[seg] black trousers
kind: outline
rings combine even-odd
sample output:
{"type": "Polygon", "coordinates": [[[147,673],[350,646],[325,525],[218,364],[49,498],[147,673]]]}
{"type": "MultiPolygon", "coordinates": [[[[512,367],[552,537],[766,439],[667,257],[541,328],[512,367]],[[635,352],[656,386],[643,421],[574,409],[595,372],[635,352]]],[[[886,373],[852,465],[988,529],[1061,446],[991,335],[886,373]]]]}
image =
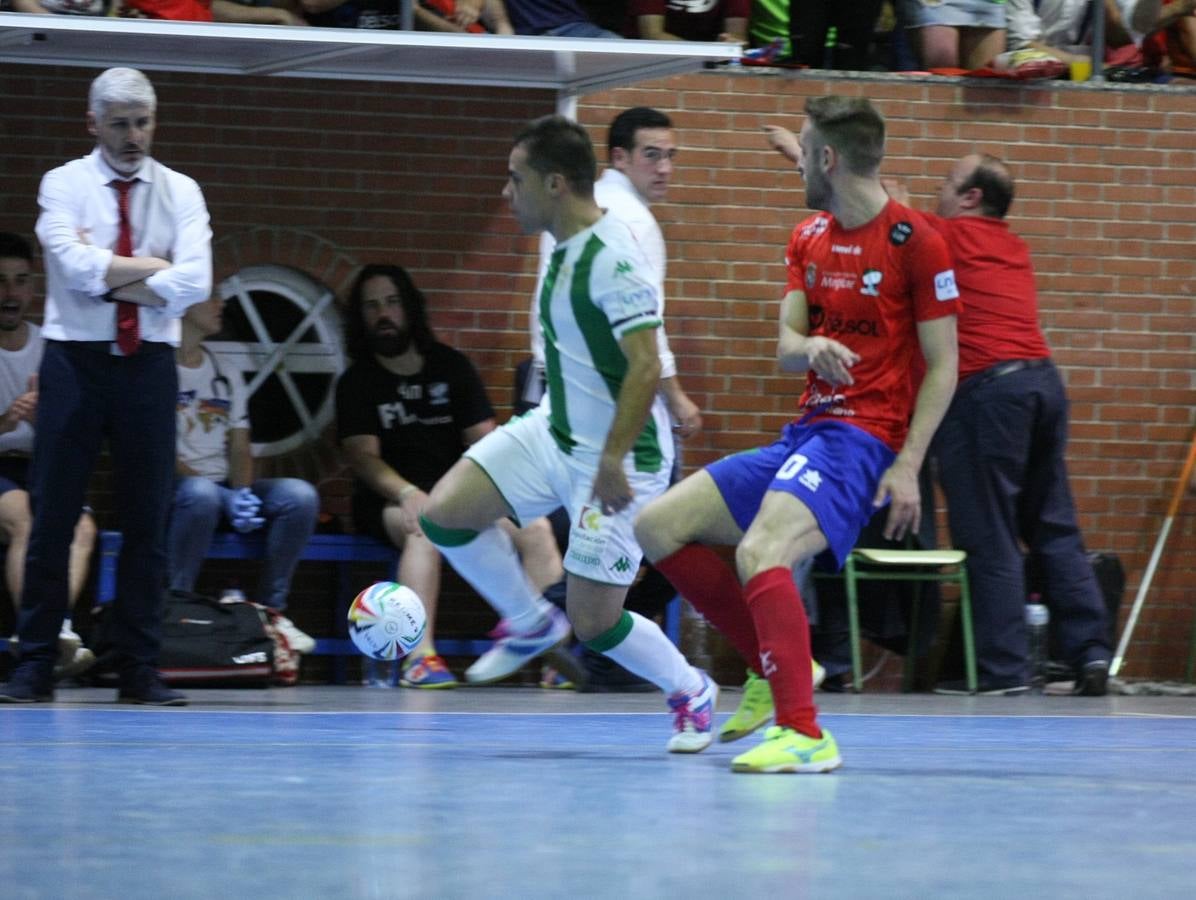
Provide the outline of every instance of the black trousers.
{"type": "Polygon", "coordinates": [[[1074,666],[1109,657],[1105,604],[1079,532],[1065,464],[1068,406],[1062,381],[1054,365],[1047,361],[1023,367],[1005,362],[967,380],[960,387],[933,441],[941,485],[948,505],[948,521],[954,546],[967,552],[979,666],[983,676],[999,681],[1026,678],[1027,639],[1024,624],[1026,589],[1024,550],[1033,555],[1044,573],[1056,632],[1065,661],[1074,666]]]}
{"type": "Polygon", "coordinates": [[[106,634],[124,667],[156,664],[160,633],[160,611],[167,576],[166,528],[173,492],[176,432],[177,373],[173,347],[163,343],[145,343],[132,357],[113,356],[103,342],[64,342],[47,340],[39,375],[39,396],[30,489],[33,518],[18,625],[22,658],[49,667],[57,656],[57,637],[67,608],[69,552],[74,530],[103,441],[107,438],[113,462],[112,490],[124,540],[119,561],[117,595],[106,622],[106,634]]]}

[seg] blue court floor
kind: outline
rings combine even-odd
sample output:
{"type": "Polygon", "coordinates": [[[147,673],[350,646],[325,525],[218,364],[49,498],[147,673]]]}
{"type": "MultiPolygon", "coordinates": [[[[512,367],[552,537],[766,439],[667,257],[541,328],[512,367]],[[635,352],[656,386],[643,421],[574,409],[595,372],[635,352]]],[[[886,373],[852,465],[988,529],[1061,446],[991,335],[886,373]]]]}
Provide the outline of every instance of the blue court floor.
{"type": "MultiPolygon", "coordinates": [[[[686,757],[663,752],[670,722],[655,694],[582,695],[529,688],[476,688],[437,693],[345,687],[305,687],[264,691],[190,691],[194,704],[184,710],[117,707],[111,690],[63,690],[54,705],[0,708],[0,898],[741,898],[1191,898],[1196,892],[1196,700],[1179,698],[945,698],[922,695],[819,696],[823,723],[837,734],[845,767],[829,775],[742,775],[729,772],[729,760],[755,737],[686,757]]],[[[719,709],[732,711],[739,696],[725,690],[719,709]]]]}

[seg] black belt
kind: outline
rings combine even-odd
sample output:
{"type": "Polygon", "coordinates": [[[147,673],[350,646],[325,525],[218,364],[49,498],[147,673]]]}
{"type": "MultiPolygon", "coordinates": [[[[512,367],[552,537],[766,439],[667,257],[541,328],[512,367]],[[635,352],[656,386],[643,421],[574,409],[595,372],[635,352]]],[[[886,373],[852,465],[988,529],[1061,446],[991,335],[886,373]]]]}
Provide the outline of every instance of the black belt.
{"type": "Polygon", "coordinates": [[[979,385],[1019,371],[1047,366],[1051,364],[1050,358],[1041,358],[1039,359],[1029,359],[1009,360],[998,363],[968,378],[965,383],[979,385]]]}

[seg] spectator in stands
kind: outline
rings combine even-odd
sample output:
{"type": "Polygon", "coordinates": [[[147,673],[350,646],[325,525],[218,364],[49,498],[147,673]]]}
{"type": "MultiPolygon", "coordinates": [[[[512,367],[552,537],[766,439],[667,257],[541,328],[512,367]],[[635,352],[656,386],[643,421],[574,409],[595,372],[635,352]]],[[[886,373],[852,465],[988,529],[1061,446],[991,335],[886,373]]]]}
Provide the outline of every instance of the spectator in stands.
{"type": "Polygon", "coordinates": [[[308,24],[295,6],[284,0],[275,5],[268,0],[258,3],[251,0],[114,0],[122,4],[120,15],[125,17],[169,20],[250,24],[295,25],[303,26],[308,24]]]}
{"type": "Polygon", "coordinates": [[[266,547],[257,591],[249,598],[273,611],[272,623],[297,653],[311,653],[316,642],[284,616],[293,572],[315,527],[319,504],[316,488],[304,480],[292,478],[254,478],[246,390],[239,371],[203,345],[203,341],[221,330],[224,301],[217,296],[189,308],[182,319],[182,341],[175,354],[178,374],[176,482],[168,532],[171,589],[192,591],[218,525],[225,524],[241,534],[264,528],[266,547]]]}
{"type": "MultiPolygon", "coordinates": [[[[940,190],[936,216],[926,216],[945,238],[953,254],[962,307],[958,321],[959,387],[931,445],[945,497],[953,546],[967,551],[981,694],[1011,694],[1027,690],[1027,644],[1023,611],[1027,595],[1023,546],[1040,561],[1061,651],[1075,672],[1075,693],[1102,696],[1106,691],[1110,655],[1105,602],[1079,533],[1064,457],[1068,424],[1066,391],[1039,326],[1034,273],[1027,245],[1010,230],[1005,218],[1014,195],[1014,182],[1006,166],[994,157],[971,153],[955,163],[940,190]]],[[[938,693],[968,693],[963,681],[940,684],[938,693]]],[[[908,198],[900,184],[886,180],[886,188],[899,203],[908,198]]]]}
{"type": "Polygon", "coordinates": [[[509,20],[503,0],[433,0],[417,0],[413,9],[416,30],[456,33],[464,32],[473,33],[513,34],[514,30],[509,20]]]}
{"type": "MultiPolygon", "coordinates": [[[[0,489],[0,535],[7,539],[8,549],[5,558],[5,581],[15,606],[22,595],[25,559],[32,522],[28,487],[37,405],[37,373],[44,347],[40,328],[26,318],[33,300],[32,247],[21,235],[0,232],[0,410],[0,489]]],[[[86,580],[96,536],[96,525],[86,508],[77,521],[70,551],[68,577],[68,606],[72,610],[86,580]]],[[[69,610],[59,633],[55,679],[82,673],[94,662],[94,656],[73,629],[69,610]]]]}
{"type": "Polygon", "coordinates": [[[849,0],[845,2],[833,3],[828,0],[789,0],[788,27],[792,61],[809,67],[842,70],[867,70],[870,66],[870,55],[874,34],[883,0],[849,0]]]}
{"type": "Polygon", "coordinates": [[[1143,43],[1143,57],[1146,65],[1181,72],[1190,76],[1196,74],[1196,0],[1164,0],[1164,4],[1151,32],[1143,43]]]}
{"type": "Polygon", "coordinates": [[[507,11],[516,33],[526,35],[545,35],[563,37],[598,38],[621,38],[619,34],[609,31],[594,24],[575,0],[506,0],[507,11]]]}
{"type": "Polygon", "coordinates": [[[751,0],[713,0],[700,4],[689,3],[684,0],[631,0],[625,34],[630,38],[660,40],[721,41],[746,44],[751,0]]]}
{"type": "MultiPolygon", "coordinates": [[[[441,576],[441,554],[418,528],[417,518],[435,481],[457,462],[465,448],[496,428],[494,412],[477,372],[463,353],[437,341],[426,319],[426,300],[402,267],[392,265],[368,265],[354,279],[345,313],[347,344],[353,363],[338,381],[336,392],[337,428],[342,450],[356,477],[352,512],[357,529],[403,549],[396,579],[412,588],[421,598],[429,616],[425,640],[406,657],[400,683],[406,687],[445,688],[458,683],[435,650],[434,637],[441,576]]],[[[542,519],[519,532],[507,529],[519,547],[525,570],[539,590],[561,578],[560,561],[548,523],[542,519]]]]}
{"type": "Polygon", "coordinates": [[[149,155],[156,127],[156,95],[150,82],[139,70],[112,67],[92,81],[85,124],[97,143],[92,153],[49,171],[41,180],[37,226],[46,272],[45,346],[39,373],[39,395],[30,486],[34,518],[28,549],[19,623],[21,659],[8,684],[0,688],[0,701],[28,703],[53,699],[52,675],[58,635],[67,608],[69,552],[92,470],[105,438],[112,452],[114,498],[124,539],[119,560],[116,598],[106,618],[104,637],[119,675],[119,702],[184,706],[187,698],[163,684],[156,668],[160,641],[160,609],[167,571],[165,537],[173,479],[177,382],[173,348],[179,341],[179,319],[188,307],[207,298],[211,290],[210,219],[197,182],[160,164],[149,155]]]}
{"type": "MultiPolygon", "coordinates": [[[[1084,0],[1006,0],[1007,42],[1009,51],[1034,49],[1066,62],[1092,59],[1092,2],[1084,0]]],[[[1120,48],[1129,48],[1131,54],[1142,41],[1145,34],[1155,28],[1160,16],[1162,0],[1105,0],[1107,62],[1112,52],[1120,48]]]]}
{"type": "Polygon", "coordinates": [[[897,7],[901,22],[907,30],[915,34],[914,46],[922,67],[929,69],[948,68],[977,69],[987,66],[995,57],[1006,49],[1006,23],[1005,0],[899,0],[897,7]]]}
{"type": "Polygon", "coordinates": [[[0,11],[7,11],[40,14],[58,14],[84,16],[105,16],[110,15],[114,7],[119,8],[121,0],[6,0],[0,3],[0,11]]]}

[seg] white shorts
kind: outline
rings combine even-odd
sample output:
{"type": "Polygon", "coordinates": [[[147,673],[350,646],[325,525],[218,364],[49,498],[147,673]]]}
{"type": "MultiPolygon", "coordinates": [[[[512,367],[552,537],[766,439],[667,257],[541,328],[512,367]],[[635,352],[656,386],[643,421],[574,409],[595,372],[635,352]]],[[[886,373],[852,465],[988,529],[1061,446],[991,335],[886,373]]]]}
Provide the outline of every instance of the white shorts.
{"type": "Polygon", "coordinates": [[[665,459],[659,473],[636,472],[629,463],[624,466],[634,498],[629,506],[613,516],[606,516],[592,499],[593,483],[599,458],[592,454],[576,456],[563,453],[550,434],[546,415],[539,407],[492,432],[465,451],[465,455],[481,467],[511,507],[521,525],[564,506],[570,516],[570,534],[563,566],[567,572],[601,583],[625,586],[633,583],[643,554],[633,534],[634,518],[645,505],[668,488],[672,459],[665,459]]]}

